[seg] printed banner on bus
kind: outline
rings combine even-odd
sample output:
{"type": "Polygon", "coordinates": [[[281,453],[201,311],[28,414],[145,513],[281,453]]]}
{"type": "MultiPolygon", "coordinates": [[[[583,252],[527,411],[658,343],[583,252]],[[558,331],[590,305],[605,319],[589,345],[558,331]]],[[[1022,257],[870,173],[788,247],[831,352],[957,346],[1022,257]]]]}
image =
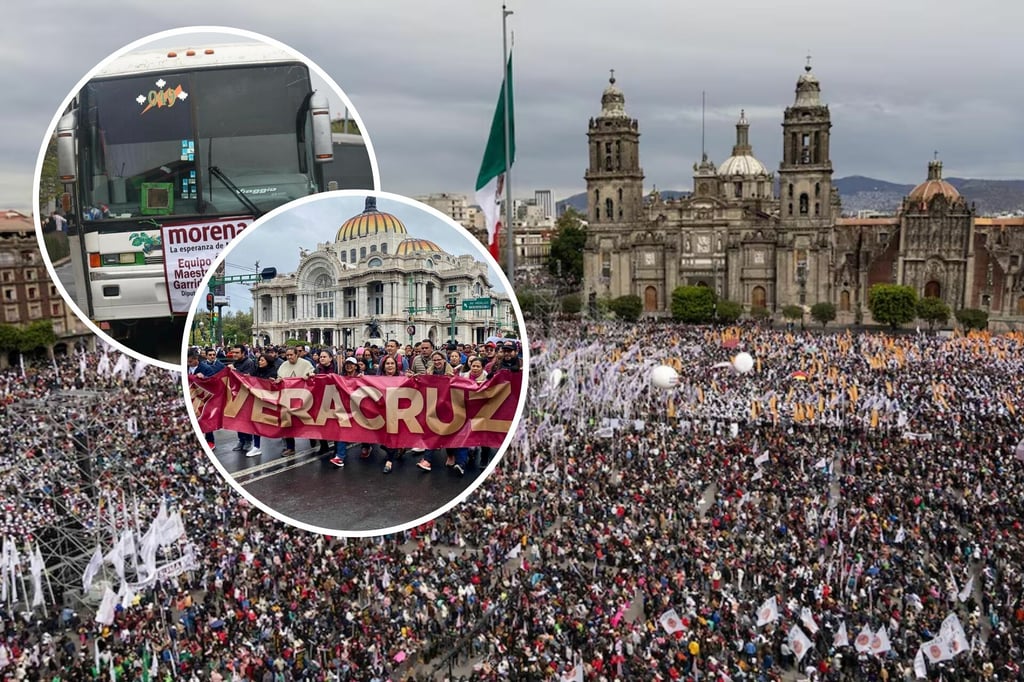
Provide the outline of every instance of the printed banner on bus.
{"type": "Polygon", "coordinates": [[[215,259],[231,240],[251,224],[252,218],[247,216],[237,217],[228,217],[212,221],[192,222],[181,224],[164,224],[161,229],[161,238],[163,246],[165,278],[171,314],[187,314],[200,283],[215,259]]]}
{"type": "Polygon", "coordinates": [[[388,447],[431,448],[487,446],[500,447],[511,427],[520,394],[522,374],[502,371],[481,385],[467,378],[423,375],[411,377],[364,376],[350,379],[336,375],[316,375],[308,379],[292,378],[276,382],[240,374],[230,368],[210,378],[190,378],[190,396],[202,432],[225,429],[268,437],[293,437],[352,442],[378,443],[388,447]]]}

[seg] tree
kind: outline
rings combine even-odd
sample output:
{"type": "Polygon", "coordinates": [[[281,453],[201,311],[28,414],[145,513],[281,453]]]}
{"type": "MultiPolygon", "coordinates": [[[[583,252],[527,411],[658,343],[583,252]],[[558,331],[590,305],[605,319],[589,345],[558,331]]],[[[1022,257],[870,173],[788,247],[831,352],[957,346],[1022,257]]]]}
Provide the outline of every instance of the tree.
{"type": "Polygon", "coordinates": [[[31,352],[41,348],[50,346],[56,342],[56,337],[51,320],[38,320],[21,329],[17,345],[17,350],[24,352],[31,352]]]}
{"type": "Polygon", "coordinates": [[[755,321],[761,322],[769,318],[771,315],[770,311],[765,306],[751,306],[750,315],[755,321]]]}
{"type": "Polygon", "coordinates": [[[581,282],[583,278],[583,255],[586,239],[586,231],[582,221],[583,216],[570,207],[557,219],[555,232],[551,240],[548,261],[548,269],[550,273],[573,283],[581,282]]]}
{"type": "Polygon", "coordinates": [[[58,172],[56,135],[50,138],[40,171],[40,184],[38,198],[39,215],[44,218],[50,214],[50,202],[58,197],[63,188],[59,180],[58,172]]]}
{"type": "Polygon", "coordinates": [[[802,307],[798,305],[786,305],[782,311],[783,317],[788,320],[795,321],[802,320],[803,318],[804,311],[802,307]]]}
{"type": "Polygon", "coordinates": [[[610,303],[610,310],[620,319],[626,321],[636,321],[640,316],[643,310],[643,305],[640,297],[636,295],[625,295],[614,299],[610,303]]]}
{"type": "Polygon", "coordinates": [[[989,315],[986,311],[979,309],[970,308],[960,310],[956,312],[956,318],[963,327],[968,330],[983,330],[987,328],[989,315]]]}
{"type": "Polygon", "coordinates": [[[935,325],[944,325],[948,322],[951,312],[949,307],[942,299],[935,297],[926,297],[919,300],[917,306],[917,317],[925,321],[928,325],[929,330],[934,329],[935,325]]]}
{"type": "Polygon", "coordinates": [[[820,302],[813,305],[810,312],[812,319],[822,324],[823,328],[830,322],[836,319],[836,309],[834,304],[830,302],[820,302]]]}
{"type": "Polygon", "coordinates": [[[582,308],[582,296],[579,294],[568,294],[561,299],[561,310],[563,314],[571,315],[575,315],[579,314],[582,308]]]}
{"type": "Polygon", "coordinates": [[[336,119],[331,121],[331,133],[338,133],[361,134],[356,121],[352,119],[336,119]]]}
{"type": "Polygon", "coordinates": [[[917,293],[913,287],[903,285],[885,284],[874,284],[868,292],[868,307],[876,323],[888,325],[894,330],[901,325],[912,321],[917,316],[917,293]]]}
{"type": "Polygon", "coordinates": [[[718,321],[729,324],[737,322],[742,316],[743,312],[742,304],[732,301],[727,300],[717,301],[716,312],[718,321]]]}
{"type": "Polygon", "coordinates": [[[701,324],[710,322],[713,318],[715,303],[715,294],[710,288],[697,286],[680,286],[675,289],[672,294],[671,310],[674,318],[683,322],[701,324]]]}
{"type": "Polygon", "coordinates": [[[253,332],[253,317],[250,312],[236,311],[231,314],[222,317],[222,326],[225,339],[237,341],[246,342],[252,338],[253,332]]]}

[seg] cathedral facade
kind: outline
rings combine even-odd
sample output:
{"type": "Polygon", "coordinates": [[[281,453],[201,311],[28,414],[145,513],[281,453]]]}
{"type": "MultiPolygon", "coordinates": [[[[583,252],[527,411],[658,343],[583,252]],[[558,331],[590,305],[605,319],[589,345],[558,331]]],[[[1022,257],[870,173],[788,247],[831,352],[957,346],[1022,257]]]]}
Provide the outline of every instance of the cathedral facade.
{"type": "Polygon", "coordinates": [[[711,286],[720,299],[741,303],[748,312],[759,307],[776,314],[785,306],[833,302],[841,323],[871,322],[866,305],[867,290],[878,282],[914,285],[920,296],[937,296],[956,310],[973,307],[989,310],[992,328],[1024,326],[1024,278],[1021,261],[1024,250],[1024,219],[982,219],[941,175],[941,161],[930,162],[926,179],[908,195],[896,217],[864,220],[841,218],[839,193],[832,185],[833,168],[830,154],[831,118],[828,106],[822,102],[820,83],[808,65],[797,80],[794,102],[782,112],[783,157],[775,175],[755,157],[749,141],[749,123],[741,110],[736,126],[736,141],[730,156],[718,166],[705,156],[693,166],[693,193],[670,201],[653,191],[645,196],[639,150],[639,122],[626,114],[624,96],[612,77],[602,96],[601,114],[590,120],[588,132],[589,164],[586,172],[588,237],[584,255],[585,292],[591,300],[637,294],[648,317],[670,316],[672,290],[682,285],[711,286]]]}

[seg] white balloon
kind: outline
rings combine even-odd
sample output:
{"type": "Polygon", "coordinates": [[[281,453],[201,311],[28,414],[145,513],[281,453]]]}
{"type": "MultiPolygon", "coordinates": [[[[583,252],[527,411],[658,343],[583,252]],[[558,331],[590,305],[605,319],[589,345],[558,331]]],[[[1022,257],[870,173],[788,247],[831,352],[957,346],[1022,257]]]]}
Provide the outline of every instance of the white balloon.
{"type": "Polygon", "coordinates": [[[659,365],[652,370],[651,377],[652,383],[655,387],[665,389],[677,386],[679,382],[679,378],[677,373],[674,368],[666,365],[659,365]]]}
{"type": "Polygon", "coordinates": [[[733,361],[733,366],[738,373],[745,374],[751,371],[754,366],[754,359],[748,352],[740,352],[735,357],[733,361]]]}
{"type": "Polygon", "coordinates": [[[563,378],[563,372],[560,368],[556,368],[551,371],[549,377],[549,381],[551,385],[557,386],[560,384],[563,378]]]}

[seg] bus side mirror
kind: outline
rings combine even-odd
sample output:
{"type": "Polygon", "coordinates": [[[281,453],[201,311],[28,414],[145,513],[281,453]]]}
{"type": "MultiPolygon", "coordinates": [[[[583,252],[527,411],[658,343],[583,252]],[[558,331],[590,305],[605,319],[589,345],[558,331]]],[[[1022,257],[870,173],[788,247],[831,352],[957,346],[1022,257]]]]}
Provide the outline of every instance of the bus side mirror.
{"type": "Polygon", "coordinates": [[[56,133],[57,137],[57,150],[58,180],[63,183],[74,183],[77,179],[77,142],[76,138],[77,118],[76,110],[63,115],[59,120],[56,133]]]}
{"type": "Polygon", "coordinates": [[[329,104],[327,96],[318,92],[313,95],[311,102],[313,155],[315,163],[322,164],[333,161],[333,148],[329,104]]]}

